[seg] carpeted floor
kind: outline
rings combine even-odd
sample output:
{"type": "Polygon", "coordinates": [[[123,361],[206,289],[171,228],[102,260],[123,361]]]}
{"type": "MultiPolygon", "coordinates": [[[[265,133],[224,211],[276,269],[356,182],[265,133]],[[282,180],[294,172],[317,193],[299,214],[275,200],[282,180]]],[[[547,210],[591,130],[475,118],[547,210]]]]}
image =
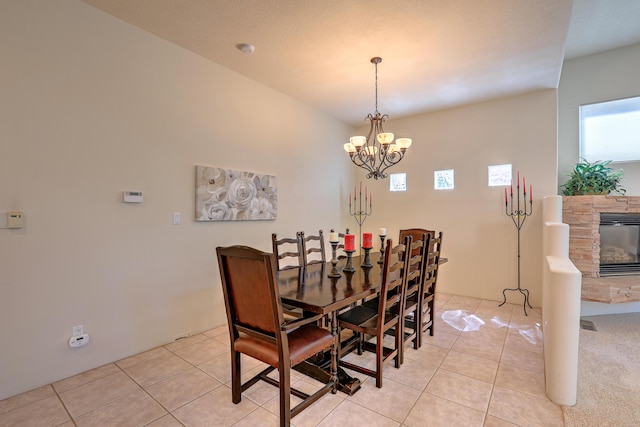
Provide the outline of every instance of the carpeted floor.
{"type": "Polygon", "coordinates": [[[571,427],[640,426],[640,313],[593,316],[581,318],[593,322],[597,331],[580,330],[578,366],[577,404],[572,407],[563,407],[565,425],[571,427]]]}

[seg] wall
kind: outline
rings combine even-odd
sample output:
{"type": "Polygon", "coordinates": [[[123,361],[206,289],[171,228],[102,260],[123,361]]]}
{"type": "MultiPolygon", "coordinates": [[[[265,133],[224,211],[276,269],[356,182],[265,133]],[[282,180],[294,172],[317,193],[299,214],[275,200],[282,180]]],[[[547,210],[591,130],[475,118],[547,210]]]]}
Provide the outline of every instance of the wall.
{"type": "MultiPolygon", "coordinates": [[[[543,196],[556,193],[556,90],[542,90],[526,94],[402,119],[390,118],[385,127],[386,131],[413,138],[413,144],[402,163],[389,170],[407,173],[407,192],[389,192],[389,181],[367,181],[368,187],[373,190],[373,214],[365,222],[363,230],[375,232],[384,226],[396,243],[399,229],[411,227],[433,228],[444,232],[443,255],[450,261],[440,269],[438,287],[439,291],[503,302],[502,289],[517,287],[517,235],[515,226],[505,214],[504,187],[488,187],[488,165],[512,163],[514,176],[519,170],[533,186],[534,198],[533,215],[525,221],[521,233],[521,287],[529,289],[532,305],[540,307],[542,289],[541,240],[542,232],[541,201],[543,196]],[[433,170],[455,169],[455,190],[433,190],[433,170]]],[[[509,302],[523,304],[523,298],[519,292],[508,292],[509,302]]],[[[355,221],[351,220],[352,229],[357,229],[355,221]]]]}
{"type": "Polygon", "coordinates": [[[0,211],[19,210],[25,213],[25,226],[18,230],[0,229],[0,399],[169,342],[185,332],[196,333],[223,323],[225,316],[214,247],[242,243],[270,251],[270,233],[292,234],[299,229],[310,231],[340,226],[347,221],[340,203],[355,174],[339,143],[328,147],[327,141],[344,141],[352,132],[351,128],[294,100],[129,25],[76,0],[45,1],[25,0],[2,2],[0,17],[2,103],[0,107],[0,211]],[[199,223],[194,222],[194,180],[196,164],[275,174],[279,181],[279,218],[274,221],[199,223]],[[82,324],[92,341],[81,349],[72,349],[67,345],[72,326],[82,324]],[[144,191],[143,204],[123,204],[122,191],[144,191]],[[182,225],[172,225],[172,212],[182,213],[182,225]]]}
{"type": "MultiPolygon", "coordinates": [[[[558,180],[560,185],[565,183],[572,168],[579,161],[579,105],[618,99],[640,96],[640,80],[637,72],[640,67],[640,44],[630,46],[570,60],[564,61],[558,92],[558,180]]],[[[621,167],[625,172],[625,178],[622,183],[630,196],[640,196],[640,162],[614,163],[615,168],[621,167]]]]}
{"type": "MultiPolygon", "coordinates": [[[[640,96],[640,80],[637,76],[637,71],[640,67],[640,44],[611,50],[596,54],[564,61],[558,92],[558,184],[565,183],[572,168],[579,159],[579,105],[629,97],[640,96]]],[[[581,316],[633,312],[640,311],[640,303],[606,304],[582,301],[581,316]]],[[[620,167],[625,171],[625,178],[622,183],[629,196],[640,196],[640,162],[614,163],[615,168],[620,167]]]]}

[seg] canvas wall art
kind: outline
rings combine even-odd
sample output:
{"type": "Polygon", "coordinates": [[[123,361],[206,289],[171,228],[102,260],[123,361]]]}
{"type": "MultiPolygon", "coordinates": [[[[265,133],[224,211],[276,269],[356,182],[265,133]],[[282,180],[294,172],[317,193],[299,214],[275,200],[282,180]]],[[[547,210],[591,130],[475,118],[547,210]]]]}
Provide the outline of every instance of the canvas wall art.
{"type": "Polygon", "coordinates": [[[208,222],[213,221],[269,220],[277,219],[277,180],[275,176],[263,175],[252,172],[248,172],[205,166],[196,166],[196,221],[208,222]]]}

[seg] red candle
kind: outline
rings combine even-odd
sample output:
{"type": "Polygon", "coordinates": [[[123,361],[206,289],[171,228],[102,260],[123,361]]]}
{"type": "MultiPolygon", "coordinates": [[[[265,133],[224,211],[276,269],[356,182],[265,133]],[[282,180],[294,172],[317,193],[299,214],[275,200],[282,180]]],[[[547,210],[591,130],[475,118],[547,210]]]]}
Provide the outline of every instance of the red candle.
{"type": "Polygon", "coordinates": [[[355,251],[355,235],[353,234],[345,234],[344,239],[344,249],[348,251],[355,251]]]}
{"type": "Polygon", "coordinates": [[[513,190],[512,179],[511,182],[511,190],[510,193],[512,197],[513,195],[513,190]]]}
{"type": "Polygon", "coordinates": [[[508,204],[508,199],[506,186],[504,190],[505,196],[505,204],[508,204]]]}
{"type": "Polygon", "coordinates": [[[526,179],[527,178],[523,177],[523,182],[524,194],[526,194],[526,179]]]}
{"type": "Polygon", "coordinates": [[[517,188],[519,188],[520,180],[520,174],[518,169],[517,176],[517,188]]]}
{"type": "Polygon", "coordinates": [[[530,202],[532,202],[532,185],[530,185],[530,202]]]}
{"type": "Polygon", "coordinates": [[[372,233],[370,232],[367,232],[363,233],[363,248],[369,248],[369,249],[373,247],[372,233]]]}

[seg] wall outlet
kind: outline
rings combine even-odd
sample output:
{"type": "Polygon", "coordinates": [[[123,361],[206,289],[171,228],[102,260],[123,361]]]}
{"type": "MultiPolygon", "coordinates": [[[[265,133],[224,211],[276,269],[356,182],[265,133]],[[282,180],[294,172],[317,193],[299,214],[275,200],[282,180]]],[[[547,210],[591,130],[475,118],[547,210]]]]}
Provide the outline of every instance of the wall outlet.
{"type": "Polygon", "coordinates": [[[73,348],[81,347],[82,346],[86,345],[89,341],[89,335],[87,334],[82,334],[78,336],[72,336],[69,341],[69,346],[73,348]]]}
{"type": "Polygon", "coordinates": [[[72,327],[72,337],[76,337],[80,336],[84,334],[83,325],[77,325],[72,327]]]}

